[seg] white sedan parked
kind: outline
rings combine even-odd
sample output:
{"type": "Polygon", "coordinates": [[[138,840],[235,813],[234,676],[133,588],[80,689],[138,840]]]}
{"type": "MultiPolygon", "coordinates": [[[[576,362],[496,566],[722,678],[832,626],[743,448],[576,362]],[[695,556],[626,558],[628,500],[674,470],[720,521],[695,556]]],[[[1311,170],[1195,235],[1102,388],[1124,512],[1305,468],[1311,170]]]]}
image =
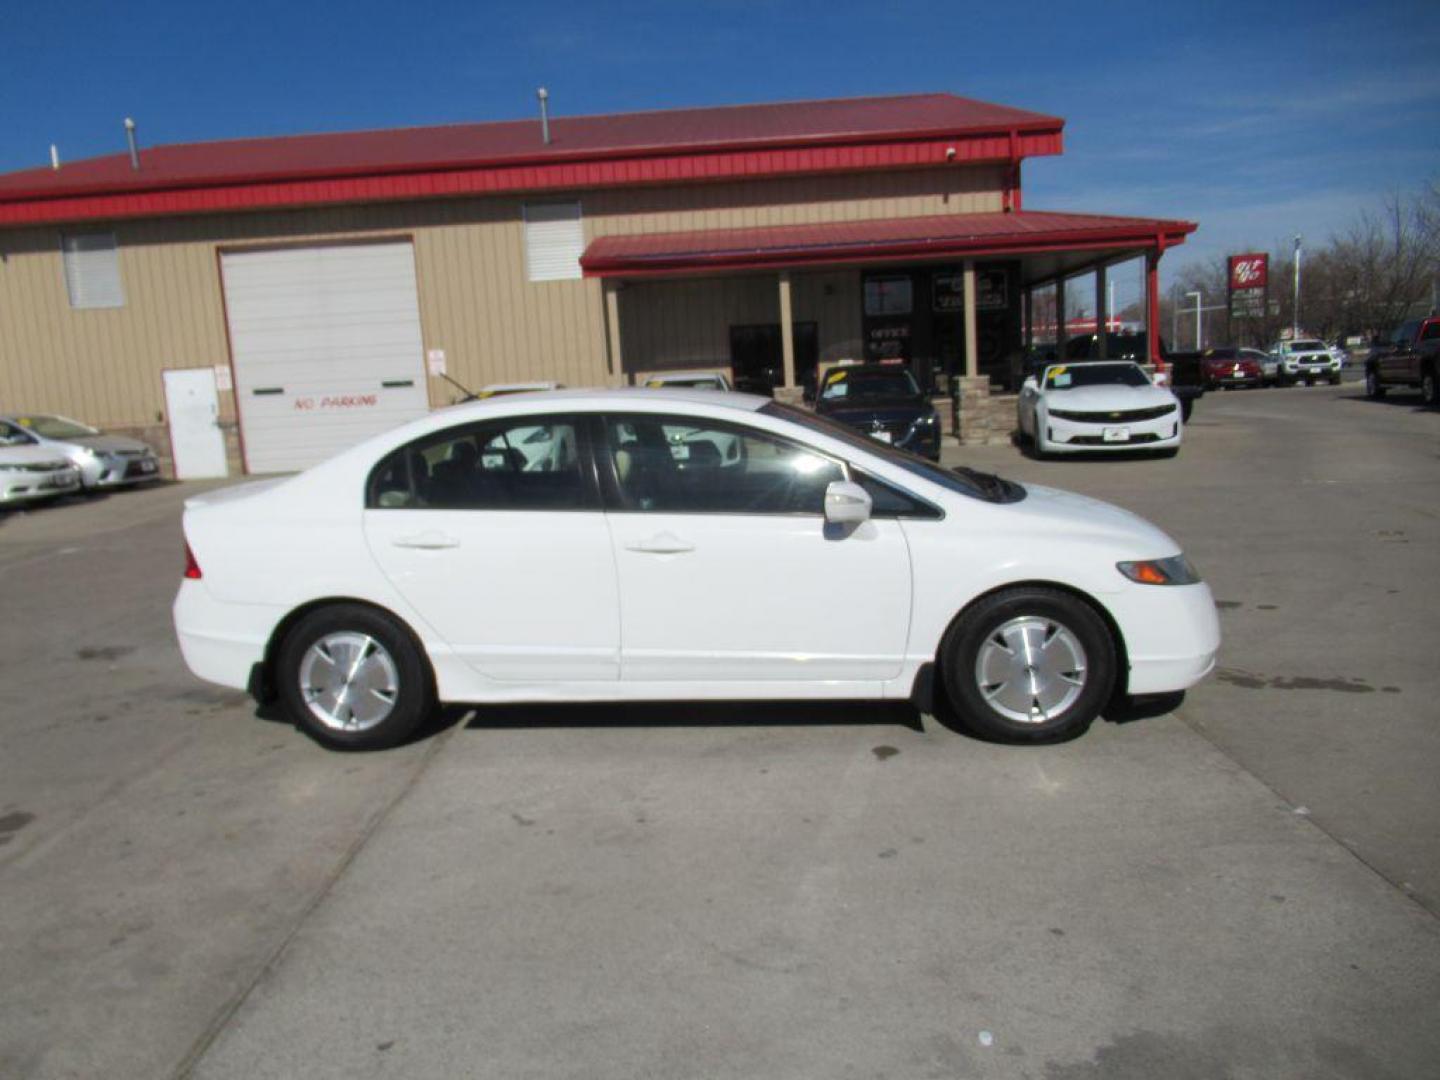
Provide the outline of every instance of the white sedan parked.
{"type": "Polygon", "coordinates": [[[1179,401],[1167,387],[1155,385],[1143,369],[1131,361],[1089,361],[1047,365],[1038,376],[1026,377],[1017,401],[1017,423],[1022,439],[1032,444],[1037,455],[1094,451],[1151,450],[1170,457],[1177,453],[1184,432],[1179,401]]]}
{"type": "Polygon", "coordinates": [[[1078,735],[1116,693],[1143,695],[1182,690],[1210,672],[1220,638],[1212,596],[1172,538],[1126,511],[1080,496],[966,470],[948,470],[815,415],[758,397],[687,391],[563,391],[454,407],[384,434],[296,477],[243,485],[190,499],[183,519],[188,565],[173,610],[186,663],[201,678],[278,700],[293,721],[327,746],[374,748],[406,739],[438,702],[912,698],[934,679],[958,718],[988,738],[1036,742],[1078,735]],[[545,470],[529,469],[520,455],[488,452],[511,432],[541,429],[561,452],[545,470]]]}

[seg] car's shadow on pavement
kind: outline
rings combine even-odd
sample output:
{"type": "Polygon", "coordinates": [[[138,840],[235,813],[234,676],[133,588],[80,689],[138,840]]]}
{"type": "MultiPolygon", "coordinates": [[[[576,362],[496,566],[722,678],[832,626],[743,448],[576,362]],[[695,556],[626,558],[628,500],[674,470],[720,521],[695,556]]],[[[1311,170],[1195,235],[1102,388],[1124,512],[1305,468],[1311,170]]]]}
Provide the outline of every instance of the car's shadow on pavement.
{"type": "Polygon", "coordinates": [[[643,727],[768,727],[839,725],[892,725],[923,731],[922,715],[912,703],[899,701],[668,701],[660,702],[514,704],[447,708],[440,712],[474,712],[464,721],[467,729],[527,729],[585,727],[620,728],[643,727]]]}
{"type": "Polygon", "coordinates": [[[1390,394],[1382,398],[1373,398],[1363,393],[1355,394],[1343,394],[1336,400],[1360,402],[1380,406],[1408,408],[1412,412],[1424,412],[1437,411],[1430,406],[1426,405],[1417,392],[1397,396],[1390,394]]]}

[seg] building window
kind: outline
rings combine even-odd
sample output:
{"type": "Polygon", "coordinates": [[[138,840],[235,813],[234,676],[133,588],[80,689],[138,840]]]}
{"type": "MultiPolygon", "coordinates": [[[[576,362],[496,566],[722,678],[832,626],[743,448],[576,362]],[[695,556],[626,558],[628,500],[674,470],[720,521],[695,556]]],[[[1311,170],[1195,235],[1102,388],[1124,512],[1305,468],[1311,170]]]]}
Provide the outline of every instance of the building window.
{"type": "Polygon", "coordinates": [[[912,281],[909,276],[869,277],[864,281],[864,314],[868,316],[901,315],[911,314],[913,305],[912,281]]]}
{"type": "Polygon", "coordinates": [[[582,278],[580,259],[584,246],[580,207],[578,203],[525,204],[524,216],[527,272],[529,281],[540,282],[582,278]]]}
{"type": "Polygon", "coordinates": [[[113,233],[87,233],[62,236],[61,241],[65,279],[71,306],[78,309],[91,308],[116,308],[124,306],[124,294],[120,275],[116,237],[113,233]]]}

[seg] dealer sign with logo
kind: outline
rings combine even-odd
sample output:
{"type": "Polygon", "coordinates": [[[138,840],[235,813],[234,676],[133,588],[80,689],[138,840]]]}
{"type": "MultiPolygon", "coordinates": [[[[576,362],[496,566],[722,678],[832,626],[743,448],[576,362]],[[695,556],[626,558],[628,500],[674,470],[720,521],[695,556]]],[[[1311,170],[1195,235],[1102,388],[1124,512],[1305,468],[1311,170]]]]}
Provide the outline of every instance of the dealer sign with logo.
{"type": "Polygon", "coordinates": [[[1263,317],[1266,309],[1266,297],[1268,282],[1268,255],[1263,253],[1248,253],[1228,257],[1228,275],[1230,310],[1231,317],[1263,317]]]}

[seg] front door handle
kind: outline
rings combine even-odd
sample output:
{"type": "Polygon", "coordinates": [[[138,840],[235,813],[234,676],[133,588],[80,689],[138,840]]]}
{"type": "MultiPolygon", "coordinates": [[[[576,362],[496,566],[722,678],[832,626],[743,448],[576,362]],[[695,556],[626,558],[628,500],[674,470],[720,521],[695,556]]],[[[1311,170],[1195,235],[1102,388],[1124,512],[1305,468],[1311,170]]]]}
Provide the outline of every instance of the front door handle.
{"type": "Polygon", "coordinates": [[[436,550],[459,547],[460,542],[458,538],[435,531],[429,531],[422,533],[398,537],[392,540],[393,546],[425,550],[436,550]]]}
{"type": "Polygon", "coordinates": [[[691,552],[695,550],[695,545],[668,532],[664,532],[648,538],[625,545],[628,550],[642,553],[659,554],[675,554],[691,552]]]}

